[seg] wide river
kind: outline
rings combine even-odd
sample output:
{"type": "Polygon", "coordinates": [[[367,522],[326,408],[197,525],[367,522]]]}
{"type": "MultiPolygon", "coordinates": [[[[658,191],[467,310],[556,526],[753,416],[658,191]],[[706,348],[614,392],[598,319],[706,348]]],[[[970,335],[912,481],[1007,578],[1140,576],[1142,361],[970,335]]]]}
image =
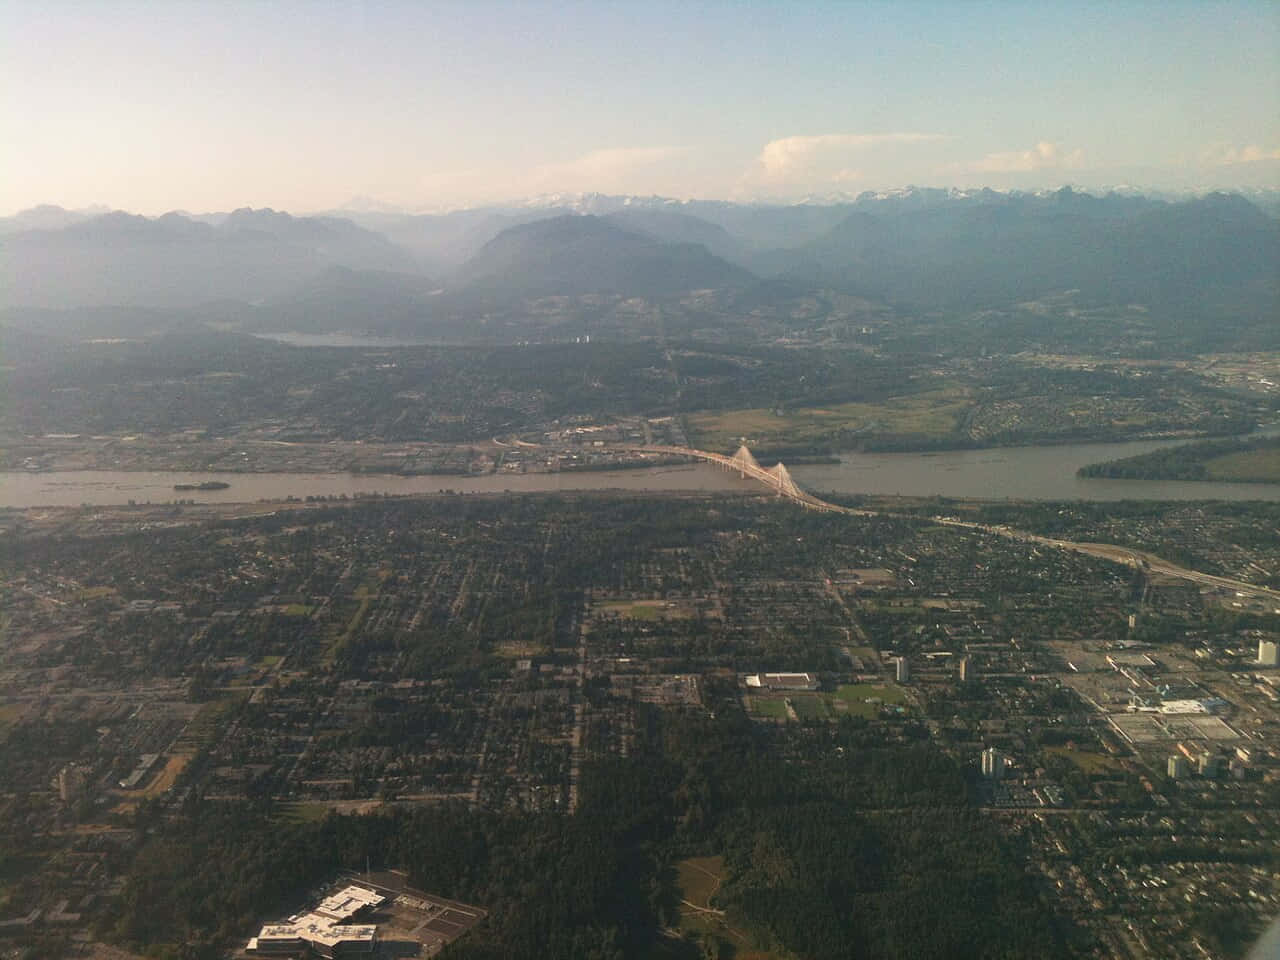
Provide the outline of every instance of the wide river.
{"type": "MultiPolygon", "coordinates": [[[[551,474],[499,474],[480,477],[272,473],[203,473],[102,471],[0,472],[0,507],[107,505],[192,499],[201,502],[251,502],[265,499],[365,493],[407,494],[441,492],[487,493],[617,489],[631,491],[757,491],[760,485],[707,464],[674,467],[551,474]],[[173,491],[173,484],[222,479],[231,486],[221,491],[173,491]]],[[[1085,479],[1075,476],[1078,466],[1146,452],[1177,441],[1135,441],[926,453],[847,454],[839,464],[798,466],[791,470],[796,481],[810,491],[994,499],[1090,500],[1159,499],[1280,500],[1280,484],[1243,484],[1210,482],[1085,479]]]]}

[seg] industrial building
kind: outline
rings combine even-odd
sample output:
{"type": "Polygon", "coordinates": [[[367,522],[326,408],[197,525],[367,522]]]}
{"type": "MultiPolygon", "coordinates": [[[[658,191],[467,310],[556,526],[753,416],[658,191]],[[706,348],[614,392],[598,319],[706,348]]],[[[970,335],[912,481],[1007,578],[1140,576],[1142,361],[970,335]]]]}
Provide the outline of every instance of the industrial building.
{"type": "Polygon", "coordinates": [[[907,657],[903,656],[898,656],[895,661],[896,666],[895,677],[898,683],[903,684],[910,681],[910,665],[907,657]]]}
{"type": "Polygon", "coordinates": [[[1280,665],[1280,644],[1274,641],[1259,640],[1257,661],[1260,666],[1275,667],[1280,665]]]}
{"type": "Polygon", "coordinates": [[[747,676],[745,683],[749,687],[773,690],[800,691],[816,691],[819,687],[819,682],[817,677],[809,673],[763,673],[755,675],[747,676]]]}
{"type": "Polygon", "coordinates": [[[248,942],[246,952],[257,955],[298,956],[310,953],[327,958],[335,958],[372,953],[376,945],[376,925],[350,922],[370,913],[386,898],[364,887],[350,885],[324,898],[312,911],[292,917],[287,921],[263,926],[258,935],[248,942]]]}

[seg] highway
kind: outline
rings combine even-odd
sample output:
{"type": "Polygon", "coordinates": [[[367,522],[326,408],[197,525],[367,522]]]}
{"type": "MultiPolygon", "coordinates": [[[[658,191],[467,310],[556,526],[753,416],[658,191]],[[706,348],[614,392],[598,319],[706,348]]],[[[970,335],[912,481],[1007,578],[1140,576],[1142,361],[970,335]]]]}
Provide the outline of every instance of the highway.
{"type": "MultiPolygon", "coordinates": [[[[1185,568],[1145,551],[1114,544],[1069,541],[1046,537],[1002,525],[991,525],[951,518],[934,518],[934,522],[947,526],[961,528],[1083,554],[1139,568],[1146,572],[1189,581],[1205,586],[1272,601],[1280,608],[1280,591],[1237,580],[1185,568]]],[[[686,456],[710,462],[756,480],[785,497],[808,509],[853,515],[876,515],[920,519],[917,515],[852,508],[830,503],[800,488],[781,463],[770,469],[762,468],[744,445],[731,457],[695,448],[653,445],[624,447],[631,451],[686,456]]]]}

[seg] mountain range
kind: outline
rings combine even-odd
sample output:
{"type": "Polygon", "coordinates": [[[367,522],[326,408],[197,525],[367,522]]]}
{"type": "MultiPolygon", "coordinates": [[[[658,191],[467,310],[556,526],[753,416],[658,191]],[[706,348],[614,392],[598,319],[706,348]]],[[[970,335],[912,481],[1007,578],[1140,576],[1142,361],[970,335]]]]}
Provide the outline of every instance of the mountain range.
{"type": "Polygon", "coordinates": [[[0,221],[0,281],[9,324],[80,335],[213,320],[259,330],[431,332],[446,316],[454,321],[552,296],[612,295],[661,302],[698,290],[736,291],[743,303],[760,296],[823,290],[851,294],[907,314],[985,310],[1070,292],[1080,304],[1145,308],[1157,323],[1253,327],[1274,332],[1280,306],[1280,222],[1245,197],[1225,194],[1172,200],[1125,191],[1098,196],[1066,189],[1038,194],[920,189],[861,195],[846,203],[781,206],[593,196],[434,215],[404,215],[379,210],[313,217],[244,208],[227,214],[142,216],[40,207],[0,221]],[[71,319],[46,312],[75,310],[71,319]]]}

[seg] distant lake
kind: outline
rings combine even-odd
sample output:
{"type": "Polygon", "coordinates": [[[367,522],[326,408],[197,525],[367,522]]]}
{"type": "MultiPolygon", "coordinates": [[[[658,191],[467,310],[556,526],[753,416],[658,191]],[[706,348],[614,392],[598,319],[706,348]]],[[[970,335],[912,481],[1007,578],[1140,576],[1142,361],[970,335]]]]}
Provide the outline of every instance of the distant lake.
{"type": "MultiPolygon", "coordinates": [[[[526,474],[501,473],[476,477],[325,473],[215,473],[95,471],[0,472],[0,507],[125,504],[130,500],[155,503],[183,499],[212,503],[365,493],[420,494],[450,490],[466,493],[538,492],[579,490],[757,492],[761,485],[707,464],[627,470],[526,474]],[[231,487],[216,491],[173,491],[174,483],[197,483],[203,480],[221,480],[231,487]]],[[[795,466],[791,471],[798,484],[815,493],[831,492],[989,499],[1092,500],[1149,499],[1164,500],[1280,500],[1280,485],[1185,481],[1087,479],[1076,477],[1076,469],[1085,464],[1140,454],[1186,441],[1161,440],[1023,447],[931,453],[846,454],[839,464],[795,466]]]]}

